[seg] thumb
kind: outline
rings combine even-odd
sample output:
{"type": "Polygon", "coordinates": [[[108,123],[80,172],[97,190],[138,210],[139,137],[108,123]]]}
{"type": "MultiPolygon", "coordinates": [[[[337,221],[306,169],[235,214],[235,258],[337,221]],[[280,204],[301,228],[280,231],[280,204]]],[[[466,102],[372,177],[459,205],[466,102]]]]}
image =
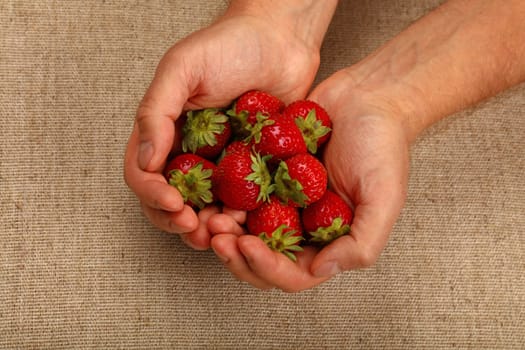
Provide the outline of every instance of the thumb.
{"type": "Polygon", "coordinates": [[[175,141],[176,135],[175,122],[182,112],[184,105],[189,97],[189,83],[186,78],[183,67],[168,63],[165,58],[160,64],[150,85],[138,107],[136,117],[136,122],[139,133],[138,160],[137,158],[138,165],[142,170],[149,171],[159,171],[172,148],[175,141]]]}
{"type": "Polygon", "coordinates": [[[350,234],[339,238],[320,251],[311,265],[311,272],[318,277],[325,277],[332,276],[340,272],[352,269],[370,267],[376,262],[387,243],[391,231],[398,218],[404,204],[406,196],[406,187],[400,184],[396,186],[388,181],[383,182],[377,181],[374,185],[374,193],[367,196],[359,196],[361,200],[356,205],[350,234]]]}
{"type": "Polygon", "coordinates": [[[313,274],[318,277],[329,277],[347,270],[372,266],[376,262],[388,240],[389,235],[395,221],[393,213],[387,217],[382,210],[378,211],[373,208],[360,206],[356,208],[355,216],[350,235],[342,236],[321,251],[313,262],[311,268],[313,274]]]}

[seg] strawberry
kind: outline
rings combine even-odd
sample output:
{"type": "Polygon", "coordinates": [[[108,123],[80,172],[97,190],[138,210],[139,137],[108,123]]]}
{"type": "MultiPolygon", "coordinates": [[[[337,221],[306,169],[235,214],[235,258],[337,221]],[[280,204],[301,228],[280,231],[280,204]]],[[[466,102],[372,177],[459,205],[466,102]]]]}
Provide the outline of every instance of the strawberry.
{"type": "Polygon", "coordinates": [[[248,154],[251,150],[251,144],[240,141],[234,141],[230,143],[229,143],[224,150],[225,154],[237,152],[239,152],[243,153],[248,152],[248,154]]]}
{"type": "Polygon", "coordinates": [[[327,171],[321,162],[314,156],[308,153],[301,153],[280,162],[274,177],[275,187],[275,194],[284,202],[294,206],[304,207],[320,199],[326,190],[328,181],[327,176],[327,171]]]}
{"type": "Polygon", "coordinates": [[[272,195],[269,200],[254,210],[248,212],[246,220],[247,229],[250,234],[259,236],[272,250],[281,252],[294,261],[297,260],[293,252],[303,251],[299,244],[303,239],[300,215],[297,208],[283,204],[276,196],[272,195]]]}
{"type": "Polygon", "coordinates": [[[275,113],[269,116],[258,113],[257,116],[257,122],[253,125],[248,127],[251,133],[247,140],[253,142],[255,150],[261,153],[261,155],[271,155],[274,162],[288,158],[296,154],[307,152],[306,146],[300,130],[292,119],[283,117],[281,114],[275,113]]]}
{"type": "Polygon", "coordinates": [[[302,220],[309,242],[320,245],[325,245],[331,242],[337,238],[350,232],[350,225],[353,217],[353,213],[349,205],[338,195],[330,190],[327,190],[321,199],[303,209],[301,216],[302,220]]]}
{"type": "Polygon", "coordinates": [[[201,209],[207,204],[212,203],[214,199],[211,189],[212,183],[211,179],[213,172],[216,168],[215,164],[197,155],[186,153],[174,157],[167,165],[164,171],[164,175],[168,181],[168,183],[178,189],[182,196],[185,203],[193,207],[197,207],[201,209]]]}
{"type": "Polygon", "coordinates": [[[221,153],[230,138],[231,130],[229,119],[223,112],[215,108],[209,108],[201,110],[188,112],[187,117],[182,130],[184,135],[182,142],[182,148],[183,152],[190,152],[201,156],[208,159],[212,159],[221,153]]]}
{"type": "Polygon", "coordinates": [[[316,153],[318,148],[328,140],[331,132],[332,123],[330,118],[325,109],[315,102],[310,100],[298,100],[288,105],[283,111],[283,115],[294,119],[302,133],[308,149],[312,154],[316,153]]]}
{"type": "Polygon", "coordinates": [[[295,230],[299,235],[302,231],[301,222],[299,212],[297,207],[293,207],[282,203],[276,195],[271,195],[268,202],[266,202],[257,208],[247,213],[246,221],[246,225],[249,232],[254,235],[258,235],[263,232],[272,232],[280,226],[280,225],[285,224],[289,230],[295,230]]]}
{"type": "Polygon", "coordinates": [[[276,112],[280,112],[285,106],[283,102],[278,98],[266,92],[258,90],[252,90],[245,93],[238,98],[235,104],[235,112],[238,113],[244,111],[253,116],[258,112],[266,113],[270,114],[276,112]]]}
{"type": "Polygon", "coordinates": [[[278,98],[266,92],[258,90],[251,90],[238,97],[233,106],[227,113],[231,120],[235,134],[242,137],[246,136],[245,126],[248,124],[254,124],[256,121],[256,117],[257,113],[270,114],[281,111],[284,107],[284,103],[278,98]]]}
{"type": "Polygon", "coordinates": [[[219,162],[213,176],[212,181],[216,195],[227,207],[239,210],[253,210],[267,200],[274,187],[271,181],[271,176],[266,164],[267,157],[262,157],[257,153],[241,151],[226,152],[219,162]]]}
{"type": "Polygon", "coordinates": [[[236,140],[234,140],[225,147],[221,153],[221,155],[216,159],[216,163],[219,164],[226,154],[239,152],[241,153],[245,153],[249,155],[252,149],[251,144],[236,140]]]}

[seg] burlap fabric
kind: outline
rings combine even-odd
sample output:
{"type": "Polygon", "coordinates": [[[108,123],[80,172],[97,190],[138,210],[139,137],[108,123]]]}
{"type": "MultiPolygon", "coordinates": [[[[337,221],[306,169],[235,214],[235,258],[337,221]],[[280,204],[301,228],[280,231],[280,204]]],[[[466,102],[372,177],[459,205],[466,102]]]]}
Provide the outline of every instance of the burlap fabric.
{"type": "MultiPolygon", "coordinates": [[[[138,103],[163,52],[178,39],[208,23],[226,7],[227,1],[43,1],[1,0],[0,11],[0,349],[351,349],[524,349],[525,332],[525,86],[516,87],[468,111],[452,116],[429,129],[413,146],[408,201],[383,254],[374,268],[345,273],[315,289],[292,295],[277,291],[261,292],[233,279],[211,252],[196,252],[183,245],[177,237],[165,234],[150,226],[141,213],[137,200],[122,181],[122,157],[138,103]]],[[[318,81],[360,58],[441,2],[437,0],[343,0],[326,38],[318,81]]]]}

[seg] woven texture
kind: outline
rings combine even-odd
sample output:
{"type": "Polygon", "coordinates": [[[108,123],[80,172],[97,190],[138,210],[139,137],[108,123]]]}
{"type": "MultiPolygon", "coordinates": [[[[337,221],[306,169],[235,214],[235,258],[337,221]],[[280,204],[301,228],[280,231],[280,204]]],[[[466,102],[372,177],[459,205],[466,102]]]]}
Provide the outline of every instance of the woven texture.
{"type": "MultiPolygon", "coordinates": [[[[177,40],[212,21],[227,6],[227,1],[47,1],[1,0],[0,5],[0,331],[0,349],[344,349],[523,349],[525,330],[525,86],[520,86],[432,126],[412,147],[408,200],[384,253],[372,269],[347,272],[312,290],[292,295],[276,291],[262,292],[235,280],[210,251],[200,253],[185,247],[177,237],[161,233],[145,220],[135,197],[122,181],[123,154],[138,103],[163,52],[177,40]]],[[[338,69],[354,63],[441,2],[436,0],[342,0],[322,50],[322,64],[317,83],[338,69]]]]}

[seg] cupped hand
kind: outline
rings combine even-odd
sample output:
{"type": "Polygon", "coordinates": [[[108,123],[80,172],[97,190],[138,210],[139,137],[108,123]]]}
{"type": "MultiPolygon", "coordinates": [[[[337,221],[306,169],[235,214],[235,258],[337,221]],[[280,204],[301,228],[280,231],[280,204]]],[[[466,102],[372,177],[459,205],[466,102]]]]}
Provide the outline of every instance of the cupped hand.
{"type": "Polygon", "coordinates": [[[223,17],[207,28],[195,32],[171,47],[160,61],[154,77],[137,110],[136,121],[126,149],[124,179],[140,200],[144,214],[157,227],[167,232],[180,233],[187,244],[197,249],[208,249],[210,238],[206,224],[208,217],[217,212],[217,208],[211,207],[198,213],[183,203],[182,197],[174,187],[168,185],[162,174],[162,170],[171,151],[178,147],[180,132],[175,122],[185,110],[226,106],[236,97],[249,90],[258,89],[267,91],[287,102],[304,97],[314,78],[319,65],[319,50],[299,37],[290,27],[263,17],[231,14],[223,17]]]}
{"type": "Polygon", "coordinates": [[[272,251],[257,237],[243,234],[242,226],[244,218],[240,213],[212,215],[208,223],[209,230],[215,234],[212,240],[212,248],[236,277],[261,289],[278,288],[291,293],[314,287],[342,271],[370,266],[376,262],[387,242],[390,233],[405,202],[408,178],[409,160],[409,144],[405,124],[397,117],[394,105],[381,96],[375,95],[373,91],[363,90],[356,84],[349,71],[345,69],[336,73],[318,86],[309,97],[324,107],[332,118],[333,128],[331,137],[324,151],[324,163],[327,169],[331,188],[354,207],[354,217],[350,234],[339,238],[321,250],[307,247],[304,253],[297,254],[297,264],[283,255],[272,251]]]}

